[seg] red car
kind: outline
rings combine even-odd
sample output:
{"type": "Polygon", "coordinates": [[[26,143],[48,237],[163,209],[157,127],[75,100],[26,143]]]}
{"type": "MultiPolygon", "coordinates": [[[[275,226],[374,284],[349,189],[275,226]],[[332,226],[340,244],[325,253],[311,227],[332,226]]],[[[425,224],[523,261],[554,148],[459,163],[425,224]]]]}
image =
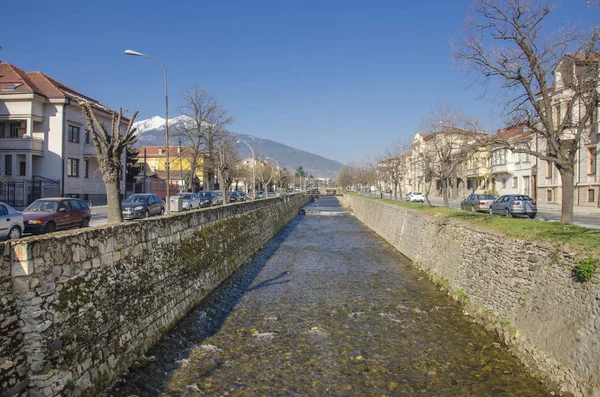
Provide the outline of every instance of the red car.
{"type": "Polygon", "coordinates": [[[23,212],[23,219],[26,233],[32,233],[36,234],[47,233],[77,227],[88,227],[91,219],[91,210],[83,201],[73,198],[43,198],[35,201],[26,208],[23,212]]]}

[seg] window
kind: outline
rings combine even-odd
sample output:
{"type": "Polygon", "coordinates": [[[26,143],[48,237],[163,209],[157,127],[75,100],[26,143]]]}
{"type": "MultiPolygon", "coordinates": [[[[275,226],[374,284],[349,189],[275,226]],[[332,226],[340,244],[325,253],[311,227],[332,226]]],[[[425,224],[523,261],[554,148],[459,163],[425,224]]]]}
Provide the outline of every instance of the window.
{"type": "Polygon", "coordinates": [[[91,142],[91,138],[89,130],[86,129],[85,134],[85,138],[84,143],[86,144],[90,144],[91,142]]]}
{"type": "Polygon", "coordinates": [[[591,175],[596,173],[597,163],[597,149],[595,148],[588,148],[588,168],[587,172],[590,176],[591,175]]]}
{"type": "Polygon", "coordinates": [[[67,176],[72,177],[78,177],[79,175],[79,159],[68,158],[67,172],[67,176]]]}
{"type": "Polygon", "coordinates": [[[589,189],[588,192],[588,202],[592,203],[595,202],[595,190],[593,189],[589,189]]]}
{"type": "Polygon", "coordinates": [[[80,127],[69,125],[68,126],[68,142],[78,143],[80,142],[79,137],[80,131],[80,127]]]}
{"type": "Polygon", "coordinates": [[[512,180],[512,188],[517,188],[518,184],[518,179],[517,177],[513,177],[512,180]]]}
{"type": "Polygon", "coordinates": [[[503,190],[504,189],[506,188],[506,179],[502,179],[501,185],[503,190]]]}
{"type": "Polygon", "coordinates": [[[5,172],[4,174],[8,176],[12,175],[12,155],[5,155],[5,172]]]}
{"type": "Polygon", "coordinates": [[[551,202],[552,200],[552,190],[547,190],[547,194],[546,201],[551,202]]]}
{"type": "Polygon", "coordinates": [[[89,178],[89,160],[85,159],[87,160],[84,160],[84,178],[89,178]]]}
{"type": "Polygon", "coordinates": [[[556,126],[560,125],[561,115],[561,105],[559,104],[558,103],[555,107],[555,114],[556,126]]]}
{"type": "Polygon", "coordinates": [[[0,138],[5,138],[5,125],[2,123],[0,123],[0,138]]]}
{"type": "Polygon", "coordinates": [[[86,209],[81,201],[77,200],[70,200],[71,207],[75,210],[84,210],[86,209]]]}
{"type": "Polygon", "coordinates": [[[10,138],[18,138],[18,124],[16,123],[11,123],[10,126],[10,138]]]}
{"type": "Polygon", "coordinates": [[[546,178],[551,178],[553,173],[553,163],[549,161],[546,161],[546,178]]]}
{"type": "Polygon", "coordinates": [[[8,215],[8,211],[6,206],[2,205],[0,205],[0,216],[4,216],[8,215]]]}

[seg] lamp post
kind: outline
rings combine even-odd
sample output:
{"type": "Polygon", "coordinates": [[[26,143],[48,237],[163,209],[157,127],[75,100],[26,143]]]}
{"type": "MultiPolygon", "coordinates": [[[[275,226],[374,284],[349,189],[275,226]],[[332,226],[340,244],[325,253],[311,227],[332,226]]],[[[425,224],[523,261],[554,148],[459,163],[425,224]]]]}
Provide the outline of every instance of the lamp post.
{"type": "Polygon", "coordinates": [[[252,200],[255,200],[255,157],[253,149],[249,144],[249,143],[244,140],[238,138],[237,143],[241,142],[247,145],[250,149],[252,154],[252,200]]]}
{"type": "Polygon", "coordinates": [[[165,120],[166,138],[166,169],[167,173],[166,194],[166,211],[168,215],[170,212],[170,201],[169,203],[170,195],[170,156],[169,139],[168,116],[168,84],[167,73],[166,69],[164,65],[160,60],[156,58],[133,50],[128,49],[124,51],[126,55],[137,56],[148,58],[156,61],[160,64],[163,69],[164,73],[165,97],[165,104],[166,108],[165,112],[166,116],[165,120]]]}

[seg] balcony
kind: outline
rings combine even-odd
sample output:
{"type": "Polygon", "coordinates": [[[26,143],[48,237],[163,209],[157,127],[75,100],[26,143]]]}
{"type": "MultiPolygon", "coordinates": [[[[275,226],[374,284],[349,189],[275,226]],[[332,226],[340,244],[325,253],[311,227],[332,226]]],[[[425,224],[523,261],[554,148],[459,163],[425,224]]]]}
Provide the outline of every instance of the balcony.
{"type": "Polygon", "coordinates": [[[35,155],[43,156],[43,139],[30,137],[23,137],[21,138],[0,138],[0,151],[28,152],[31,151],[35,155]]]}
{"type": "Polygon", "coordinates": [[[84,144],[82,150],[82,152],[83,156],[88,157],[96,157],[96,152],[95,148],[93,144],[84,144]]]}

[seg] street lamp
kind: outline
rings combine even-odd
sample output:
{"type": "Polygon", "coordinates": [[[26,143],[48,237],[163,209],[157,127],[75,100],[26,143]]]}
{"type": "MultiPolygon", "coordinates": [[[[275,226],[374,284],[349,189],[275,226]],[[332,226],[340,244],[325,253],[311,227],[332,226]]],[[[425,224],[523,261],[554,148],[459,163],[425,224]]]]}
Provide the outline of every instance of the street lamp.
{"type": "Polygon", "coordinates": [[[247,145],[250,149],[252,154],[252,199],[253,201],[255,198],[255,157],[254,152],[252,148],[249,143],[244,140],[238,138],[237,143],[241,142],[247,145]]]}
{"type": "Polygon", "coordinates": [[[168,84],[167,73],[166,69],[164,65],[160,60],[156,58],[133,50],[128,49],[124,51],[126,55],[145,57],[156,61],[160,64],[163,69],[164,73],[165,96],[166,114],[165,122],[166,136],[166,169],[167,173],[166,194],[166,211],[168,215],[170,212],[170,201],[169,203],[170,195],[170,154],[169,139],[168,116],[168,84]]]}

